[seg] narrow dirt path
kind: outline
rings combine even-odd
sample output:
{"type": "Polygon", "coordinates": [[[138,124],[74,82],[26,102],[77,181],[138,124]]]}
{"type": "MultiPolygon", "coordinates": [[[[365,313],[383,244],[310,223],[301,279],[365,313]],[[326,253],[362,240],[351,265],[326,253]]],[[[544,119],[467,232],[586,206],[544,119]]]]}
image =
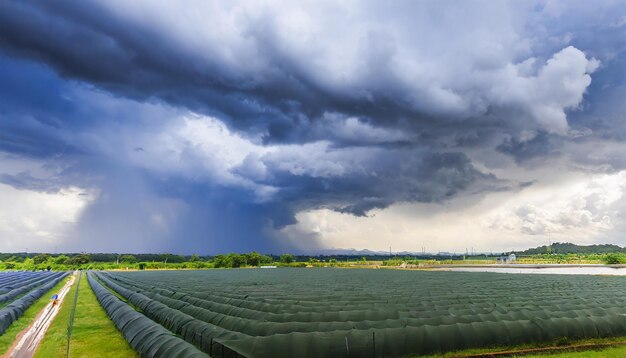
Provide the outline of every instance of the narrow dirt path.
{"type": "Polygon", "coordinates": [[[73,284],[75,280],[76,274],[73,274],[69,280],[60,291],[57,305],[48,304],[37,316],[33,323],[26,329],[19,334],[14,344],[9,351],[4,357],[19,358],[31,358],[34,354],[46,331],[59,311],[62,303],[70,288],[73,284]]]}

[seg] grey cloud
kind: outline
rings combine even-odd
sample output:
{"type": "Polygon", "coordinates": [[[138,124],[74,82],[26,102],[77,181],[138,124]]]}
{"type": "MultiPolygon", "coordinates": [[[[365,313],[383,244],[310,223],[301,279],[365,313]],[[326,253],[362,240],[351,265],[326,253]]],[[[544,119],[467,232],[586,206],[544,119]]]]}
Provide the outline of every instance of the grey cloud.
{"type": "Polygon", "coordinates": [[[328,208],[361,216],[375,208],[385,208],[394,203],[401,202],[439,202],[450,199],[465,190],[482,191],[491,191],[509,188],[510,183],[500,180],[493,175],[482,173],[474,167],[466,156],[460,153],[427,153],[408,150],[394,150],[372,153],[365,159],[350,158],[334,159],[332,163],[338,165],[325,171],[305,173],[283,165],[286,161],[270,156],[262,159],[272,177],[271,183],[281,189],[277,195],[284,203],[290,203],[295,211],[319,208],[328,208]]]}
{"type": "Polygon", "coordinates": [[[550,134],[542,131],[537,133],[530,139],[523,139],[512,137],[506,139],[496,148],[501,152],[511,155],[519,163],[525,163],[534,159],[543,160],[560,155],[559,149],[560,149],[563,141],[562,137],[550,134]]]}
{"type": "Polygon", "coordinates": [[[502,19],[469,5],[457,7],[442,5],[446,10],[437,21],[424,17],[425,24],[405,18],[404,14],[435,10],[430,4],[399,3],[384,10],[399,18],[391,27],[377,12],[358,9],[359,16],[345,18],[349,10],[325,4],[310,8],[269,6],[263,9],[242,5],[229,12],[217,2],[202,21],[227,22],[230,32],[223,28],[225,39],[200,26],[196,34],[173,24],[175,13],[182,9],[154,9],[155,21],[148,24],[134,16],[143,6],[139,3],[127,9],[118,8],[112,3],[85,2],[78,4],[61,1],[25,3],[9,1],[2,4],[1,46],[10,53],[38,59],[51,64],[64,75],[93,83],[117,93],[136,98],[154,97],[228,119],[239,129],[267,131],[269,140],[289,141],[302,123],[316,120],[331,112],[364,117],[385,125],[408,121],[419,129],[449,125],[459,120],[482,123],[481,117],[496,116],[491,120],[506,128],[518,127],[517,121],[527,121],[526,126],[555,131],[563,131],[564,119],[563,109],[576,105],[586,86],[591,67],[581,51],[570,48],[557,53],[553,59],[532,69],[532,56],[525,63],[520,61],[529,50],[522,45],[520,30],[505,19],[513,15],[507,6],[490,5],[492,13],[498,13],[502,19]],[[304,17],[302,21],[313,21],[309,28],[290,23],[289,10],[304,17]],[[354,25],[340,37],[329,32],[342,26],[347,20],[354,25]],[[189,47],[193,35],[208,39],[197,48],[189,47]],[[340,48],[332,47],[314,37],[334,38],[340,48]],[[547,87],[563,81],[571,83],[568,89],[547,87]],[[307,11],[328,16],[324,19],[307,17],[307,11]],[[289,25],[297,28],[295,35],[289,34],[289,25]],[[427,32],[433,35],[432,40],[422,36],[427,32]],[[298,29],[304,42],[298,41],[298,29]],[[462,17],[464,26],[456,21],[462,17]]]}
{"type": "Polygon", "coordinates": [[[0,173],[0,183],[2,183],[13,187],[17,189],[37,191],[39,192],[56,193],[67,185],[58,178],[38,178],[34,177],[28,172],[21,172],[14,175],[4,173],[0,173]]]}
{"type": "MultiPolygon", "coordinates": [[[[549,6],[501,2],[448,3],[400,1],[390,4],[364,3],[354,5],[329,2],[242,3],[200,2],[184,7],[177,4],[47,1],[5,1],[0,3],[0,51],[17,62],[38,61],[43,71],[19,70],[0,99],[0,151],[41,158],[62,157],[72,169],[57,178],[37,179],[25,173],[1,176],[0,180],[17,188],[47,191],[74,184],[101,188],[104,195],[86,212],[79,231],[106,240],[101,231],[130,211],[128,230],[117,228],[113,233],[119,242],[141,234],[142,225],[150,226],[138,248],[153,234],[164,248],[169,243],[159,232],[165,224],[172,236],[185,234],[201,248],[203,229],[216,237],[228,236],[228,230],[216,230],[202,220],[219,225],[219,217],[235,225],[238,212],[251,226],[235,230],[238,238],[254,235],[271,222],[276,228],[293,223],[298,211],[325,208],[359,215],[400,202],[442,202],[461,195],[514,189],[523,184],[501,180],[469,159],[464,150],[480,149],[483,155],[505,154],[520,166],[538,165],[567,151],[573,162],[603,163],[603,158],[584,160],[583,152],[569,151],[572,145],[604,138],[623,141],[619,96],[598,95],[606,84],[612,94],[625,80],[612,81],[624,66],[618,59],[625,49],[609,38],[596,45],[580,31],[568,42],[564,36],[570,29],[560,23],[549,6]],[[210,149],[227,145],[212,138],[166,137],[188,110],[225,122],[230,130],[243,138],[227,149],[235,153],[242,146],[254,148],[240,157],[210,149]],[[165,211],[157,212],[137,204],[142,200],[165,211]],[[49,80],[47,65],[63,78],[49,80]],[[590,134],[574,139],[568,129],[590,134]]],[[[281,246],[260,233],[260,249],[281,246]]],[[[585,8],[562,16],[585,19],[585,8]]],[[[612,39],[620,30],[602,29],[612,39]]],[[[245,246],[234,239],[232,247],[245,246]]],[[[538,232],[540,223],[528,229],[538,232]]]]}

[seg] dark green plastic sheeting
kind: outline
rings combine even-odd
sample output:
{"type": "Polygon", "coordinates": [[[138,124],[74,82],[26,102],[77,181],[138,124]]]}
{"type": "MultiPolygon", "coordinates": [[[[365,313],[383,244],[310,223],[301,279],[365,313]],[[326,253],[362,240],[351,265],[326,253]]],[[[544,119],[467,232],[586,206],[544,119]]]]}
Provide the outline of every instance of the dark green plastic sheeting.
{"type": "Polygon", "coordinates": [[[208,355],[200,351],[190,344],[179,338],[163,327],[135,310],[127,304],[121,301],[114,295],[99,283],[95,279],[92,273],[88,273],[88,280],[98,300],[116,326],[122,333],[131,346],[143,357],[194,358],[207,357],[208,355]]]}
{"type": "Polygon", "coordinates": [[[377,270],[311,269],[247,269],[241,270],[170,271],[164,272],[110,272],[97,274],[103,283],[143,311],[145,315],[204,352],[220,356],[224,350],[227,356],[264,357],[355,357],[425,355],[479,347],[515,345],[538,342],[547,342],[566,337],[570,339],[618,336],[626,335],[626,279],[619,277],[539,275],[377,270]]]}
{"type": "Polygon", "coordinates": [[[26,310],[37,300],[53,287],[61,280],[66,277],[69,273],[65,272],[59,272],[47,275],[43,278],[37,281],[37,285],[31,284],[22,287],[29,287],[29,290],[23,290],[19,293],[29,292],[9,304],[1,309],[0,310],[0,335],[4,333],[14,321],[21,317],[26,310]]]}

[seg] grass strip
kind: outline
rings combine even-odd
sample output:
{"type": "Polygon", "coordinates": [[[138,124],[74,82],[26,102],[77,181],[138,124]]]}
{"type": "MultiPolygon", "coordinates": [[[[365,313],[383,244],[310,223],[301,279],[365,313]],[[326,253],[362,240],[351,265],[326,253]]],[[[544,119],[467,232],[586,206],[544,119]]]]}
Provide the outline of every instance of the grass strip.
{"type": "MultiPolygon", "coordinates": [[[[137,351],[135,352],[115,326],[101,306],[88,283],[84,280],[78,290],[78,299],[75,314],[70,345],[70,358],[83,357],[87,358],[98,357],[125,358],[138,357],[137,351]]],[[[65,357],[67,340],[67,330],[73,304],[73,297],[76,291],[76,285],[73,285],[62,305],[61,309],[46,334],[35,356],[44,358],[65,357]]]]}
{"type": "Polygon", "coordinates": [[[5,354],[13,344],[18,334],[23,330],[29,327],[33,322],[36,317],[51,301],[50,297],[55,293],[59,292],[70,278],[69,276],[62,280],[28,308],[21,317],[10,326],[4,334],[0,336],[0,354],[5,354]]]}
{"type": "Polygon", "coordinates": [[[590,350],[575,352],[570,351],[557,354],[528,355],[524,356],[526,358],[550,357],[555,358],[597,358],[620,357],[626,357],[626,347],[621,346],[619,347],[614,347],[603,349],[594,350],[590,350]]]}
{"type": "MultiPolygon", "coordinates": [[[[452,352],[427,355],[425,358],[445,357],[446,358],[462,358],[517,357],[592,357],[626,357],[622,352],[626,352],[626,337],[619,336],[617,337],[594,338],[580,339],[563,339],[550,342],[542,342],[512,346],[498,346],[478,348],[473,348],[452,352]],[[613,355],[609,355],[605,352],[620,352],[621,354],[613,355]]],[[[414,354],[409,357],[417,357],[414,354]]]]}

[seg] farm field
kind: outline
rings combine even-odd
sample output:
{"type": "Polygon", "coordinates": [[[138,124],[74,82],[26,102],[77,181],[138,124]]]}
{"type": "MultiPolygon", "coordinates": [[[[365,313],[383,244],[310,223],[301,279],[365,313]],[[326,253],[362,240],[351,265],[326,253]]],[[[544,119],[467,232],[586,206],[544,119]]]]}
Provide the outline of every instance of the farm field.
{"type": "Polygon", "coordinates": [[[329,269],[270,269],[146,272],[100,272],[89,275],[90,282],[99,300],[132,346],[143,355],[151,352],[186,352],[184,356],[214,355],[256,357],[388,356],[427,355],[477,348],[527,345],[536,343],[626,335],[626,280],[620,277],[540,275],[379,270],[329,269]]]}
{"type": "Polygon", "coordinates": [[[66,357],[67,341],[67,331],[73,307],[75,294],[78,288],[77,302],[70,342],[69,356],[73,358],[85,357],[114,358],[133,358],[138,356],[114,325],[96,298],[87,280],[85,273],[79,273],[83,275],[79,285],[75,282],[62,304],[60,311],[50,327],[34,356],[44,358],[66,357]]]}
{"type": "Polygon", "coordinates": [[[58,282],[69,274],[65,272],[2,272],[0,276],[0,334],[4,333],[10,326],[15,321],[24,313],[29,306],[58,283],[58,282]]]}
{"type": "Polygon", "coordinates": [[[50,303],[50,298],[48,294],[57,293],[63,286],[68,273],[60,272],[55,273],[47,272],[1,272],[0,277],[2,281],[0,285],[0,290],[3,303],[0,309],[0,354],[4,354],[11,346],[14,342],[16,337],[23,329],[27,328],[43,308],[50,303]]]}

